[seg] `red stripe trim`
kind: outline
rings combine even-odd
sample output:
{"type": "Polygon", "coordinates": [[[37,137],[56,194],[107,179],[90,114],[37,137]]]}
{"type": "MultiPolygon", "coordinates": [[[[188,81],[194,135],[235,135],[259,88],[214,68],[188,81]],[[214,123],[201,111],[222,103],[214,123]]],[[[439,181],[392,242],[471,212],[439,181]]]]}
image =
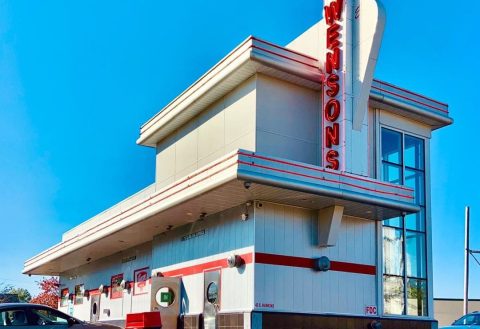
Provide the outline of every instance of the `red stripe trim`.
{"type": "Polygon", "coordinates": [[[369,180],[364,178],[351,175],[339,172],[329,171],[317,167],[305,165],[300,164],[278,159],[270,158],[263,156],[255,154],[249,154],[241,152],[238,152],[238,154],[251,157],[265,160],[269,161],[293,166],[311,170],[334,175],[351,178],[356,180],[363,181],[377,185],[380,185],[413,192],[413,189],[406,187],[398,185],[388,183],[374,180],[369,180]]]}
{"type": "Polygon", "coordinates": [[[376,89],[383,92],[399,97],[416,103],[438,110],[447,114],[449,113],[448,111],[431,105],[423,102],[421,102],[412,98],[407,97],[390,91],[385,89],[374,86],[372,86],[372,89],[376,89]]]}
{"type": "MultiPolygon", "coordinates": [[[[160,273],[164,276],[167,277],[186,276],[202,273],[209,270],[217,268],[223,269],[228,267],[226,259],[216,260],[212,261],[185,267],[177,269],[164,272],[160,273]]],[[[248,253],[246,254],[240,255],[246,265],[252,263],[252,253],[248,253]]]]}
{"type": "Polygon", "coordinates": [[[438,104],[443,106],[447,106],[448,108],[448,104],[441,102],[417,93],[411,91],[383,81],[375,79],[373,79],[373,81],[391,87],[405,92],[420,97],[424,99],[438,104]]]}
{"type": "Polygon", "coordinates": [[[252,45],[252,48],[258,49],[265,52],[270,53],[283,58],[297,62],[301,64],[306,65],[312,67],[316,69],[319,69],[318,66],[307,63],[301,61],[278,53],[255,45],[252,45]]]}
{"type": "MultiPolygon", "coordinates": [[[[275,254],[259,253],[255,253],[255,263],[272,265],[305,268],[314,269],[314,259],[310,258],[280,255],[275,254]]],[[[376,266],[370,265],[352,263],[333,261],[331,261],[331,271],[343,272],[361,274],[372,275],[376,275],[376,266]]]]}
{"type": "MultiPolygon", "coordinates": [[[[310,258],[272,254],[256,252],[255,255],[255,259],[254,263],[259,264],[263,264],[279,266],[285,266],[303,268],[314,269],[314,259],[310,258]]],[[[166,277],[174,277],[198,274],[214,269],[223,269],[228,267],[226,259],[221,259],[212,261],[163,272],[161,274],[166,277]]],[[[361,274],[372,275],[376,275],[376,267],[377,266],[345,262],[331,261],[331,271],[361,274]]],[[[241,256],[246,265],[253,263],[252,253],[246,253],[241,256]]]]}
{"type": "Polygon", "coordinates": [[[256,37],[253,36],[250,38],[259,42],[264,43],[270,46],[283,50],[308,58],[312,60],[318,61],[318,59],[300,52],[288,48],[282,47],[280,46],[256,37]]]}
{"type": "Polygon", "coordinates": [[[288,174],[309,178],[324,181],[341,184],[373,192],[396,196],[409,199],[413,199],[413,197],[396,193],[384,191],[380,191],[373,189],[354,184],[343,182],[341,182],[329,179],[323,177],[319,177],[295,172],[291,171],[274,168],[253,163],[249,163],[244,161],[239,160],[238,163],[243,164],[249,166],[263,168],[261,169],[266,169],[288,174]]]}

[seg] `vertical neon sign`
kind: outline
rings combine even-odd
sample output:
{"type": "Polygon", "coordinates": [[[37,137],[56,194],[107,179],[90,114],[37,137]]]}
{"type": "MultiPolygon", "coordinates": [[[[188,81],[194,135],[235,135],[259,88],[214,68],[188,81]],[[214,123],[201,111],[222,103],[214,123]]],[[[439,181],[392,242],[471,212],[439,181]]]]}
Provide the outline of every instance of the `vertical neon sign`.
{"type": "Polygon", "coordinates": [[[324,18],[327,26],[326,35],[326,45],[327,49],[325,61],[325,70],[327,74],[324,87],[326,96],[323,111],[325,123],[324,132],[324,140],[326,151],[324,154],[324,161],[327,168],[338,170],[340,166],[339,153],[335,148],[339,146],[340,142],[340,127],[339,120],[342,109],[341,102],[337,99],[340,89],[339,81],[340,79],[339,74],[342,55],[340,36],[341,27],[340,22],[342,18],[343,6],[343,0],[334,0],[328,5],[324,7],[324,18]]]}

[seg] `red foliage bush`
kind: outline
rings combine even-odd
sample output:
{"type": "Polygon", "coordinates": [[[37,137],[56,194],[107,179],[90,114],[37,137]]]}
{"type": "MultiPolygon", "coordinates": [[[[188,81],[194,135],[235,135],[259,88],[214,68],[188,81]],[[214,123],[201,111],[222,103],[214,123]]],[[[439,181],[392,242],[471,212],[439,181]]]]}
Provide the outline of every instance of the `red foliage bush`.
{"type": "Polygon", "coordinates": [[[57,309],[58,307],[58,294],[59,282],[58,278],[54,277],[44,278],[40,281],[36,281],[41,290],[41,292],[30,300],[30,303],[41,304],[57,309]]]}

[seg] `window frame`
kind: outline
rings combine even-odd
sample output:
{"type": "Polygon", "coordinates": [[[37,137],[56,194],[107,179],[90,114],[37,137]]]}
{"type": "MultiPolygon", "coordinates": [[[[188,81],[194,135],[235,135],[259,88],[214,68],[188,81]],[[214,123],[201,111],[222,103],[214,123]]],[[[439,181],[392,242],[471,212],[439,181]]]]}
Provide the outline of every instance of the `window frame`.
{"type": "Polygon", "coordinates": [[[375,115],[376,119],[374,139],[377,146],[374,156],[376,163],[375,169],[377,178],[383,181],[384,167],[385,164],[402,168],[401,176],[402,180],[402,185],[405,185],[406,177],[406,170],[423,173],[422,188],[423,186],[423,198],[421,203],[417,203],[421,208],[421,213],[423,218],[423,222],[420,226],[416,223],[416,229],[407,228],[407,216],[400,216],[401,226],[389,225],[384,225],[383,221],[379,223],[377,236],[380,242],[378,256],[381,261],[382,271],[377,280],[379,287],[378,300],[381,307],[381,313],[386,317],[397,317],[417,319],[428,319],[433,318],[431,279],[430,271],[431,267],[431,247],[430,249],[431,237],[429,236],[430,228],[429,212],[430,196],[430,192],[427,188],[430,182],[429,171],[429,134],[424,134],[404,128],[408,127],[398,119],[384,118],[379,109],[376,109],[375,115]],[[403,234],[403,264],[404,272],[402,276],[403,280],[403,289],[404,301],[403,310],[402,314],[391,314],[385,312],[384,283],[386,276],[395,277],[399,276],[384,273],[384,240],[383,227],[387,227],[402,230],[403,234]],[[407,242],[406,240],[407,232],[420,233],[424,235],[424,267],[425,277],[407,276],[407,242]],[[425,315],[416,315],[408,314],[408,285],[410,280],[424,281],[425,287],[425,315]],[[387,160],[383,160],[383,142],[382,133],[384,129],[401,135],[401,163],[395,163],[387,160]],[[422,142],[423,150],[423,160],[418,168],[411,167],[406,165],[405,152],[406,136],[416,138],[422,142]],[[399,121],[398,128],[395,121],[399,121]]]}

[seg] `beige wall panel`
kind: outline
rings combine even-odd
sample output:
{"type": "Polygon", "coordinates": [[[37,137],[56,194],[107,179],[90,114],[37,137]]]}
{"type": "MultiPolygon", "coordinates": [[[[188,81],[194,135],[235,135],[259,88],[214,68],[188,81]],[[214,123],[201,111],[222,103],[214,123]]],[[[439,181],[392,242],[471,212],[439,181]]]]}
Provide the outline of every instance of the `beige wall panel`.
{"type": "MultiPolygon", "coordinates": [[[[230,96],[226,98],[224,103],[225,107],[225,144],[229,144],[250,133],[255,130],[256,92],[256,78],[254,77],[245,82],[240,88],[233,91],[230,96]]],[[[253,150],[251,147],[246,149],[253,150]]]]}
{"type": "Polygon", "coordinates": [[[317,164],[317,153],[318,144],[309,142],[278,134],[257,130],[257,151],[268,155],[292,160],[312,164],[317,164]]]}
{"type": "Polygon", "coordinates": [[[174,176],[175,172],[175,145],[170,145],[162,151],[157,153],[156,181],[160,183],[165,181],[169,178],[174,176]]]}
{"type": "Polygon", "coordinates": [[[319,152],[319,125],[320,105],[318,92],[289,83],[261,75],[259,74],[257,84],[257,116],[256,120],[257,138],[257,151],[270,155],[313,164],[318,164],[319,152]]]}
{"type": "MultiPolygon", "coordinates": [[[[190,167],[195,164],[198,159],[198,130],[192,127],[192,130],[180,138],[178,140],[175,144],[176,151],[175,154],[175,169],[176,173],[183,170],[188,167],[190,167]]],[[[190,130],[190,126],[184,129],[190,130]]]]}
{"type": "Polygon", "coordinates": [[[198,138],[198,159],[202,159],[220,150],[223,150],[225,143],[225,112],[223,109],[223,102],[218,104],[199,119],[198,138]]]}
{"type": "Polygon", "coordinates": [[[171,136],[157,145],[157,153],[156,178],[157,188],[163,187],[182,177],[236,149],[241,148],[254,151],[255,143],[255,106],[256,102],[255,95],[256,78],[252,77],[207,109],[197,117],[191,120],[189,124],[180,129],[171,136]]]}

